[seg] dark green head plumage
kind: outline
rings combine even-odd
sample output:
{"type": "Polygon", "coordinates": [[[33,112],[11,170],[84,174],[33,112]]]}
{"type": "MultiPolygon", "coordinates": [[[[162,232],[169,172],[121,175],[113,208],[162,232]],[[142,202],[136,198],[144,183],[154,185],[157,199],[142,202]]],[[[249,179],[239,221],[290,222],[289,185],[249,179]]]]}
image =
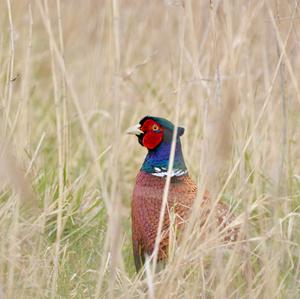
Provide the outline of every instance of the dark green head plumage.
{"type": "MultiPolygon", "coordinates": [[[[145,122],[146,120],[151,119],[158,123],[163,127],[169,130],[173,133],[174,127],[175,127],[173,123],[168,120],[164,118],[152,116],[146,116],[142,118],[139,123],[142,126],[145,122]]],[[[177,137],[179,137],[183,135],[185,130],[183,127],[178,127],[177,130],[177,137]]]]}

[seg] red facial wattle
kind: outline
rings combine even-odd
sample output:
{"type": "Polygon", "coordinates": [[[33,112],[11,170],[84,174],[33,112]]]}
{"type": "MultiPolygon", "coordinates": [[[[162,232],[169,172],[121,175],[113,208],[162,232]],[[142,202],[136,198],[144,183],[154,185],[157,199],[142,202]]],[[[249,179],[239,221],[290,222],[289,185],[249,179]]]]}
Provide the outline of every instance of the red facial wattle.
{"type": "Polygon", "coordinates": [[[143,138],[143,145],[147,148],[151,150],[156,148],[161,142],[163,138],[162,132],[158,133],[154,132],[149,132],[145,134],[143,138]]]}
{"type": "Polygon", "coordinates": [[[143,145],[148,149],[152,150],[154,149],[162,142],[163,138],[163,129],[158,123],[151,119],[147,119],[143,124],[141,128],[141,129],[144,133],[144,135],[142,141],[143,145]]]}

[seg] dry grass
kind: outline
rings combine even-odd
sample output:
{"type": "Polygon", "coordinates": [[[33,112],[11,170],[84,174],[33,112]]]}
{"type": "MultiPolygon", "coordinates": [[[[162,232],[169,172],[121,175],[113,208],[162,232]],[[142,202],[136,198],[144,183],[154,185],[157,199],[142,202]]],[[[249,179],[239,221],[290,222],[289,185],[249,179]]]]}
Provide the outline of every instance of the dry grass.
{"type": "Polygon", "coordinates": [[[6,298],[181,298],[300,298],[300,271],[299,245],[300,205],[300,86],[300,13],[297,0],[246,1],[117,1],[94,1],[0,0],[0,89],[1,95],[0,118],[0,298],[2,288],[6,298]],[[187,232],[181,244],[173,244],[169,263],[165,270],[154,276],[151,267],[146,266],[146,279],[136,276],[133,265],[130,225],[130,202],[134,179],[145,154],[134,138],[124,135],[125,129],[147,114],[163,116],[187,128],[181,141],[191,176],[197,181],[201,191],[208,185],[215,199],[213,205],[220,199],[230,204],[241,225],[243,238],[229,249],[221,243],[222,235],[212,227],[204,240],[199,240],[197,226],[201,214],[196,203],[187,232]]]}

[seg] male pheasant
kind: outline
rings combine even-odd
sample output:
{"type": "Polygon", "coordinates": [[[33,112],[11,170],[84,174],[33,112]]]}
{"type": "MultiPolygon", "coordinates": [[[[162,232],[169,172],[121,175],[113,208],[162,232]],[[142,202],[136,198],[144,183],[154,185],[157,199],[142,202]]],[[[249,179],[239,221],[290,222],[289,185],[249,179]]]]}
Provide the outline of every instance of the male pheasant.
{"type": "MultiPolygon", "coordinates": [[[[157,233],[164,189],[166,180],[174,126],[171,122],[163,118],[150,116],[146,116],[140,120],[139,124],[134,126],[127,130],[127,133],[136,135],[140,144],[148,149],[148,153],[137,177],[132,200],[132,237],[134,259],[137,273],[144,262],[146,254],[150,256],[153,252],[157,233]]],[[[183,228],[184,224],[188,217],[197,193],[197,186],[189,176],[184,160],[182,152],[180,138],[184,132],[184,128],[178,126],[177,133],[176,144],[174,161],[168,197],[168,210],[173,208],[175,217],[175,223],[178,228],[183,228]]],[[[169,235],[170,217],[166,210],[163,223],[157,259],[161,261],[166,259],[168,255],[169,235]]],[[[217,210],[217,223],[219,227],[226,229],[226,225],[232,220],[228,208],[225,204],[218,203],[217,210]]],[[[224,241],[235,241],[237,238],[238,230],[234,228],[228,228],[224,241]]],[[[207,191],[203,198],[202,205],[209,209],[209,195],[207,191]]],[[[201,223],[205,222],[204,218],[201,223]]],[[[204,215],[208,215],[207,211],[204,215]]]]}

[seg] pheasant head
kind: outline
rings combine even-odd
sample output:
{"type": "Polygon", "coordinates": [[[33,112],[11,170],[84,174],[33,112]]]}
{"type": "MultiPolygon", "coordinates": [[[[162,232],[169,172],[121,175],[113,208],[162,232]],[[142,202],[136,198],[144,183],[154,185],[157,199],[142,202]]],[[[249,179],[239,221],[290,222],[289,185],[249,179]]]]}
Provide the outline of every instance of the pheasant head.
{"type": "MultiPolygon", "coordinates": [[[[128,129],[126,133],[136,135],[140,144],[148,149],[148,153],[142,166],[141,170],[152,175],[162,177],[166,176],[168,168],[171,147],[174,130],[175,127],[173,123],[163,118],[150,116],[145,116],[138,124],[128,129]]],[[[182,152],[180,138],[184,132],[184,128],[180,127],[177,128],[175,153],[173,169],[171,176],[180,176],[188,174],[182,152]]]]}

